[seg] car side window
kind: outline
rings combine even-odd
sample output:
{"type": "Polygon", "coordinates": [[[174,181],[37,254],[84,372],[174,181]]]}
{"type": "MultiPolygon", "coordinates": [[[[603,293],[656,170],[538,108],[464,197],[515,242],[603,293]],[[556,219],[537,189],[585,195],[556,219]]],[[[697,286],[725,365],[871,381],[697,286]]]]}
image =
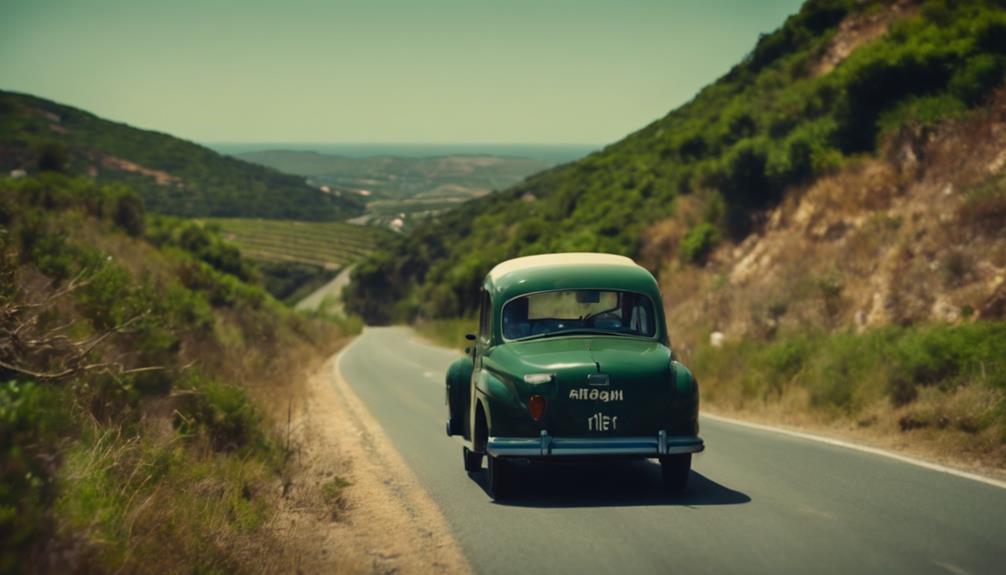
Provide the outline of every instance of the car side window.
{"type": "Polygon", "coordinates": [[[490,340],[490,329],[491,301],[488,292],[484,291],[483,290],[480,305],[479,335],[480,341],[487,342],[490,340]]]}

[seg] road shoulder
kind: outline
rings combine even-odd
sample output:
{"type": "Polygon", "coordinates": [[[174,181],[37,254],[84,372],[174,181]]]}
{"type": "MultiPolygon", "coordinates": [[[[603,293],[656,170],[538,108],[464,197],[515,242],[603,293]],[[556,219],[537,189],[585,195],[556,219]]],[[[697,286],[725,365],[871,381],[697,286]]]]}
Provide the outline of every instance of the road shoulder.
{"type": "Polygon", "coordinates": [[[423,573],[469,573],[470,569],[438,507],[403,460],[379,425],[339,373],[340,354],[326,362],[308,381],[291,426],[298,457],[298,479],[292,489],[300,489],[280,519],[278,528],[286,531],[287,541],[304,550],[298,563],[298,571],[306,573],[336,572],[423,573]],[[323,486],[341,478],[350,483],[335,502],[325,500],[323,486]]]}

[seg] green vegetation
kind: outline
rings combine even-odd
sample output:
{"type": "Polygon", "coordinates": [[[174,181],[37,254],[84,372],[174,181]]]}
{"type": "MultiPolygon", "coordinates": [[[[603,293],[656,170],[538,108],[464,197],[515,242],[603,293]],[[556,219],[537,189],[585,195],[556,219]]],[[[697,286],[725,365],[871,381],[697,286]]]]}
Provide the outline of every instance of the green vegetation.
{"type": "Polygon", "coordinates": [[[362,213],[363,206],[353,195],[327,194],[295,177],[217,153],[201,146],[164,134],[139,129],[101,119],[83,111],[31,96],[0,91],[0,170],[55,171],[87,175],[102,183],[125,183],[138,192],[149,212],[186,216],[214,216],[330,220],[346,218],[362,213]]]}
{"type": "Polygon", "coordinates": [[[289,382],[310,362],[332,351],[340,331],[334,325],[295,314],[251,282],[256,270],[241,259],[238,251],[203,226],[167,218],[145,219],[141,201],[128,189],[55,173],[18,180],[0,179],[0,533],[1,572],[216,572],[286,570],[290,566],[268,525],[287,477],[286,452],[260,405],[276,405],[277,398],[289,395],[289,382]]]}
{"type": "Polygon", "coordinates": [[[719,230],[714,226],[708,222],[702,222],[688,231],[683,238],[679,248],[682,257],[687,261],[695,263],[700,263],[704,262],[714,247],[719,239],[719,230]]]}
{"type": "Polygon", "coordinates": [[[477,332],[478,320],[474,317],[468,318],[458,318],[425,320],[417,323],[413,326],[416,331],[434,343],[448,348],[461,350],[472,344],[464,336],[477,332]]]}
{"type": "Polygon", "coordinates": [[[261,273],[263,287],[274,297],[289,305],[294,305],[298,302],[325,285],[335,277],[335,273],[322,267],[295,262],[258,262],[258,267],[261,273]]]}
{"type": "Polygon", "coordinates": [[[873,329],[862,334],[805,332],[780,335],[770,341],[748,340],[726,344],[721,349],[702,345],[689,359],[697,374],[701,372],[703,400],[721,408],[754,412],[767,404],[787,402],[787,397],[800,398],[787,409],[792,413],[810,412],[827,420],[849,420],[862,427],[884,423],[877,420],[884,417],[901,431],[922,430],[945,430],[965,435],[962,443],[969,451],[992,454],[1003,465],[1001,446],[1006,442],[1006,322],[979,322],[959,325],[933,325],[910,328],[891,326],[873,329]]]}
{"type": "Polygon", "coordinates": [[[216,218],[200,220],[211,233],[218,234],[239,248],[241,255],[255,262],[263,285],[270,294],[288,304],[294,304],[332,280],[339,270],[367,255],[381,243],[394,237],[394,233],[382,228],[338,222],[316,222],[277,220],[216,218]]]}
{"type": "Polygon", "coordinates": [[[636,256],[649,224],[674,215],[682,196],[701,197],[708,208],[681,252],[685,259],[700,263],[717,236],[740,239],[752,229],[754,214],[777,203],[789,189],[835,169],[851,158],[874,152],[883,138],[903,127],[935,122],[982,103],[991,91],[1002,84],[1006,60],[1006,14],[1001,1],[926,1],[920,9],[894,19],[888,33],[861,46],[831,70],[819,68],[843,19],[890,10],[890,1],[810,0],[777,31],[762,37],[746,59],[688,103],[628,137],[580,161],[543,172],[506,191],[472,201],[417,226],[409,236],[367,258],[355,269],[348,309],[373,322],[468,315],[476,306],[479,280],[495,263],[519,255],[563,251],[601,251],[636,256]]]}
{"type": "Polygon", "coordinates": [[[205,219],[205,223],[210,227],[220,231],[226,239],[238,246],[246,257],[264,262],[296,262],[336,270],[367,255],[381,242],[394,237],[392,232],[375,227],[336,222],[318,222],[247,219],[205,219]]]}

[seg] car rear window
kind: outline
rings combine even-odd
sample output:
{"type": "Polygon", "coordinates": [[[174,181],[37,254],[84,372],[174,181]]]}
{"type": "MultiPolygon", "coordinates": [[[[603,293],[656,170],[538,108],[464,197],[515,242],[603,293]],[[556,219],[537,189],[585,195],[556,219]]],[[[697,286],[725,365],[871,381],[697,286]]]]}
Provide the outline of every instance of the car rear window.
{"type": "Polygon", "coordinates": [[[633,292],[609,290],[560,290],[535,293],[513,299],[505,304],[502,315],[502,327],[504,339],[513,340],[566,333],[602,333],[648,337],[653,337],[656,333],[655,317],[652,301],[645,295],[633,292]]]}

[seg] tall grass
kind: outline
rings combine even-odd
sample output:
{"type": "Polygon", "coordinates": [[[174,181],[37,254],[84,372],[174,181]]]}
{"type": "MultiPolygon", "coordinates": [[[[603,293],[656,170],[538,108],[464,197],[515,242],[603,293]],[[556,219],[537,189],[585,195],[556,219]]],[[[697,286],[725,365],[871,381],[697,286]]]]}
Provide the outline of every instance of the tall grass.
{"type": "Polygon", "coordinates": [[[795,409],[802,409],[819,419],[858,419],[876,408],[887,413],[911,411],[913,407],[928,411],[951,408],[951,399],[965,392],[987,405],[956,406],[960,411],[952,415],[925,417],[926,421],[904,420],[902,428],[936,426],[949,427],[972,435],[990,431],[1006,443],[1006,321],[983,321],[963,324],[876,328],[861,334],[841,332],[831,334],[817,331],[783,334],[770,341],[737,341],[716,349],[708,345],[700,346],[690,359],[701,384],[703,399],[713,406],[736,410],[753,409],[794,396],[806,398],[805,402],[785,403],[795,409]]]}

